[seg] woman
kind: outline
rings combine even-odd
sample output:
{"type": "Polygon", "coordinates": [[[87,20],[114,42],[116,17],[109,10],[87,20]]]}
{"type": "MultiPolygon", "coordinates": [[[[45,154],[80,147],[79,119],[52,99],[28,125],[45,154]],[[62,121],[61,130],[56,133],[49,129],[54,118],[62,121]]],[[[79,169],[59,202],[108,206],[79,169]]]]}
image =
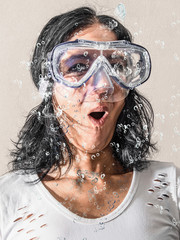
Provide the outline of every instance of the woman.
{"type": "Polygon", "coordinates": [[[131,43],[132,38],[128,30],[113,18],[105,15],[97,16],[92,9],[84,7],[52,18],[43,29],[37,41],[32,61],[31,70],[33,80],[43,97],[42,103],[31,111],[20,133],[16,148],[11,154],[13,158],[11,171],[0,178],[0,187],[1,191],[0,200],[1,211],[0,234],[2,240],[19,239],[57,239],[61,240],[122,239],[139,239],[179,239],[179,210],[178,205],[179,197],[176,187],[178,183],[179,170],[171,163],[152,161],[148,160],[151,152],[156,150],[155,144],[151,143],[151,131],[153,124],[153,111],[149,102],[134,88],[147,80],[150,74],[151,64],[149,55],[146,49],[138,45],[131,43]]]}

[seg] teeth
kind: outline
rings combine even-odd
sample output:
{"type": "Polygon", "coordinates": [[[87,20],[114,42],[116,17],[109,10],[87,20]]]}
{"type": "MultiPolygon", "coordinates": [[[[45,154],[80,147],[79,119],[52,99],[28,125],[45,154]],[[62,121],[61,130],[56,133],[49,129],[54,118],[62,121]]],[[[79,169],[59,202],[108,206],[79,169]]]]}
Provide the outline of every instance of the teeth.
{"type": "Polygon", "coordinates": [[[105,113],[106,112],[93,112],[89,114],[91,115],[90,116],[98,120],[102,118],[105,113]]]}

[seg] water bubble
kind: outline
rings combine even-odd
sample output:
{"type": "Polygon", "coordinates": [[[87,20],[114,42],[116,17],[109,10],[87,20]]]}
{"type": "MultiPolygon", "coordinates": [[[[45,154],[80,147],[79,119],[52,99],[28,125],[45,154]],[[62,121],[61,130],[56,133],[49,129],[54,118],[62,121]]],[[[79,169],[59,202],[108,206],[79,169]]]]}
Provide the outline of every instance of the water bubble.
{"type": "Polygon", "coordinates": [[[136,138],[136,143],[135,148],[139,148],[141,145],[141,141],[139,137],[136,138]]]}
{"type": "Polygon", "coordinates": [[[98,182],[98,178],[97,177],[91,180],[91,184],[93,185],[95,185],[93,184],[98,182]]]}
{"type": "Polygon", "coordinates": [[[172,22],[171,25],[173,27],[177,26],[176,25],[176,22],[172,22]]]}
{"type": "Polygon", "coordinates": [[[113,192],[113,194],[117,199],[119,196],[119,194],[117,192],[113,192]]]}
{"type": "Polygon", "coordinates": [[[95,149],[95,145],[92,145],[92,149],[95,149]]]}
{"type": "Polygon", "coordinates": [[[85,174],[83,173],[82,172],[80,176],[83,180],[85,178],[85,174]]]}
{"type": "Polygon", "coordinates": [[[48,152],[46,152],[45,155],[48,156],[51,154],[48,152]]]}
{"type": "Polygon", "coordinates": [[[173,152],[177,152],[178,150],[177,146],[174,144],[173,143],[172,148],[173,152]]]}
{"type": "Polygon", "coordinates": [[[108,26],[110,30],[112,30],[118,26],[118,22],[113,19],[114,20],[109,21],[109,22],[108,26]]]}
{"type": "Polygon", "coordinates": [[[180,58],[177,53],[174,53],[174,58],[177,62],[178,60],[179,62],[180,58]]]}
{"type": "Polygon", "coordinates": [[[107,100],[108,98],[107,94],[105,97],[104,95],[104,100],[107,100]]]}
{"type": "Polygon", "coordinates": [[[91,159],[93,160],[97,157],[95,155],[91,155],[91,159]]]}
{"type": "Polygon", "coordinates": [[[174,132],[178,135],[180,136],[180,132],[177,127],[174,127],[174,132]]]}
{"type": "Polygon", "coordinates": [[[147,125],[143,125],[143,129],[146,130],[147,130],[147,125]]]}
{"type": "Polygon", "coordinates": [[[163,114],[157,113],[159,114],[155,114],[156,117],[160,119],[163,124],[165,120],[165,118],[164,114],[163,114]]]}
{"type": "Polygon", "coordinates": [[[176,96],[174,94],[172,97],[171,95],[171,100],[175,100],[176,98],[176,96]]]}
{"type": "Polygon", "coordinates": [[[56,117],[60,117],[62,114],[62,110],[58,108],[56,113],[56,117]]]}
{"type": "Polygon", "coordinates": [[[81,161],[80,160],[79,156],[75,156],[75,159],[77,163],[81,161]]]}
{"type": "Polygon", "coordinates": [[[85,51],[84,54],[84,56],[87,56],[88,55],[88,51],[85,51]]]}
{"type": "Polygon", "coordinates": [[[131,155],[129,157],[129,162],[130,164],[134,163],[134,161],[131,155]]]}
{"type": "Polygon", "coordinates": [[[126,11],[125,6],[123,3],[121,3],[116,7],[114,12],[117,17],[121,20],[124,21],[126,15],[126,11]]]}
{"type": "Polygon", "coordinates": [[[138,36],[138,32],[136,32],[133,34],[135,38],[136,37],[138,36]]]}
{"type": "Polygon", "coordinates": [[[134,106],[134,110],[137,111],[138,109],[138,107],[136,106],[134,106]]]}
{"type": "Polygon", "coordinates": [[[18,88],[22,88],[22,81],[20,80],[15,79],[15,80],[12,81],[20,87],[18,88]]]}
{"type": "Polygon", "coordinates": [[[80,176],[81,174],[81,170],[78,170],[77,172],[77,176],[80,176]]]}
{"type": "Polygon", "coordinates": [[[101,208],[98,204],[96,208],[98,209],[102,209],[101,208]]]}
{"type": "Polygon", "coordinates": [[[94,179],[95,184],[97,181],[98,183],[98,178],[97,177],[95,178],[94,179]]]}
{"type": "Polygon", "coordinates": [[[98,191],[97,186],[93,186],[95,187],[93,189],[95,194],[98,194],[99,193],[99,189],[98,191]]]}
{"type": "Polygon", "coordinates": [[[105,174],[103,172],[101,175],[101,179],[104,179],[105,178],[105,174]]]}
{"type": "Polygon", "coordinates": [[[155,43],[155,44],[159,46],[163,49],[165,45],[165,42],[160,40],[156,40],[155,43]]]}

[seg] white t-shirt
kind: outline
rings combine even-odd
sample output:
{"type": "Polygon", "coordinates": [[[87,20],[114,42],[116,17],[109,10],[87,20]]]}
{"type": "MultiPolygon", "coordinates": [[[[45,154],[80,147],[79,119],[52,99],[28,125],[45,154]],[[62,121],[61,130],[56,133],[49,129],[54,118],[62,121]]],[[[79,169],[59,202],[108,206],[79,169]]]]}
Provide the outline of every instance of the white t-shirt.
{"type": "Polygon", "coordinates": [[[101,218],[91,219],[80,217],[73,213],[56,200],[45,187],[41,182],[34,185],[28,185],[25,181],[39,177],[36,175],[18,175],[14,173],[8,173],[0,177],[0,240],[35,240],[39,239],[44,240],[134,240],[180,240],[179,214],[180,184],[180,170],[172,163],[153,161],[149,167],[141,172],[133,170],[133,179],[129,190],[123,202],[111,213],[101,218]]]}

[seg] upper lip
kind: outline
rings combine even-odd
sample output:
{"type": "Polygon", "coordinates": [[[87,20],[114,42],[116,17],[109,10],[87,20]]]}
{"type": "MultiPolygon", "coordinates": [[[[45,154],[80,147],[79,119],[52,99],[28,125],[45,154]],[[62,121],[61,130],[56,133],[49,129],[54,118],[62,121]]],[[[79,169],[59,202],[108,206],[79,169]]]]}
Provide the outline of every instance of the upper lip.
{"type": "Polygon", "coordinates": [[[108,107],[106,106],[98,106],[98,107],[91,109],[91,111],[87,114],[89,115],[93,112],[108,112],[108,107]]]}

